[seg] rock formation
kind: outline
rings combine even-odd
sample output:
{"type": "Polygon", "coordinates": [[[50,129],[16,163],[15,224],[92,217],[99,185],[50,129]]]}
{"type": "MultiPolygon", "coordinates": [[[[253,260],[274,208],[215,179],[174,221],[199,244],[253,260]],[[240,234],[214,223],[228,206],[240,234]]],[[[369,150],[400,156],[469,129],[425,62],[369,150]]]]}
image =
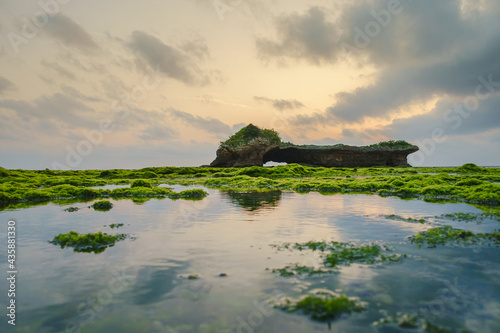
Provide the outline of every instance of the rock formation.
{"type": "Polygon", "coordinates": [[[389,141],[369,146],[361,147],[343,145],[325,146],[283,144],[275,132],[271,130],[261,130],[254,125],[250,124],[221,144],[217,152],[217,157],[209,166],[214,167],[236,167],[261,166],[270,161],[277,162],[296,163],[307,165],[329,167],[360,167],[383,166],[409,166],[406,156],[419,150],[417,146],[411,145],[403,141],[389,141]]]}

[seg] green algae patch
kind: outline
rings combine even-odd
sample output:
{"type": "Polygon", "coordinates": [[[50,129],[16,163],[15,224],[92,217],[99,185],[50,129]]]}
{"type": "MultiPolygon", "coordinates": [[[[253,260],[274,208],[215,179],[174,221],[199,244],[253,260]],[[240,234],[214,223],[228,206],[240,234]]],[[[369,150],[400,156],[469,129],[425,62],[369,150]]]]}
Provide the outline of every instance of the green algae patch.
{"type": "Polygon", "coordinates": [[[376,244],[360,244],[336,242],[323,242],[325,241],[317,242],[311,241],[306,243],[286,243],[282,245],[271,245],[279,250],[317,251],[321,252],[321,263],[322,267],[315,267],[305,266],[298,264],[288,265],[282,268],[275,268],[271,271],[278,274],[283,277],[288,277],[302,275],[306,275],[310,276],[337,273],[339,266],[348,266],[354,263],[363,264],[386,264],[399,262],[408,256],[400,254],[393,253],[390,248],[376,244]]]}
{"type": "Polygon", "coordinates": [[[79,210],[79,208],[77,207],[69,207],[65,209],[64,210],[64,211],[71,212],[75,212],[79,210]]]}
{"type": "Polygon", "coordinates": [[[311,276],[327,274],[331,274],[334,272],[328,269],[322,268],[318,268],[306,266],[297,264],[293,265],[290,265],[283,268],[272,269],[272,273],[278,273],[280,276],[287,277],[298,275],[306,275],[311,276]]]}
{"type": "Polygon", "coordinates": [[[138,179],[138,180],[133,181],[131,185],[131,188],[143,187],[146,188],[152,188],[152,186],[151,182],[142,179],[138,179]]]}
{"type": "Polygon", "coordinates": [[[413,223],[419,223],[423,224],[427,221],[426,220],[422,218],[418,219],[412,218],[410,217],[406,218],[398,215],[392,214],[390,215],[381,215],[386,219],[392,220],[403,221],[413,223]]]}
{"type": "Polygon", "coordinates": [[[123,227],[124,225],[125,224],[121,223],[118,224],[113,223],[108,226],[112,229],[123,227]]]}
{"type": "Polygon", "coordinates": [[[113,205],[112,203],[106,200],[102,200],[94,203],[92,206],[96,211],[108,211],[112,209],[113,205]]]}
{"type": "Polygon", "coordinates": [[[178,193],[178,196],[181,198],[185,199],[198,200],[202,199],[208,195],[209,194],[205,191],[201,189],[192,189],[188,190],[185,190],[178,193]]]}
{"type": "Polygon", "coordinates": [[[462,165],[463,166],[457,168],[457,172],[465,173],[469,173],[480,172],[484,171],[484,169],[479,167],[475,164],[471,163],[469,163],[462,165]]]}
{"type": "Polygon", "coordinates": [[[304,296],[298,299],[285,298],[279,302],[275,303],[274,306],[288,312],[299,312],[309,316],[314,320],[321,321],[331,321],[339,317],[344,314],[350,314],[354,312],[360,312],[365,310],[366,304],[353,297],[348,297],[344,294],[338,294],[329,290],[323,289],[318,289],[311,291],[311,295],[304,296]]]}
{"type": "Polygon", "coordinates": [[[117,241],[123,240],[128,236],[124,234],[114,235],[110,235],[100,232],[96,233],[80,234],[74,231],[70,231],[69,233],[62,234],[62,233],[55,237],[50,243],[61,246],[61,248],[70,247],[74,248],[74,252],[94,253],[97,254],[103,252],[106,248],[114,246],[117,241]]]}
{"type": "Polygon", "coordinates": [[[222,168],[200,167],[153,167],[134,170],[70,170],[66,171],[50,170],[11,170],[3,169],[0,179],[0,204],[36,203],[64,199],[86,200],[111,197],[149,198],[154,197],[165,197],[180,198],[175,192],[158,188],[155,184],[167,182],[171,184],[192,185],[200,185],[219,188],[243,188],[285,190],[292,190],[300,193],[315,191],[323,194],[346,193],[375,193],[381,196],[394,196],[435,201],[464,202],[472,204],[493,207],[498,207],[500,203],[500,168],[482,168],[469,164],[454,168],[423,168],[381,167],[359,168],[328,168],[291,164],[274,167],[222,168]],[[90,186],[102,186],[109,184],[131,184],[131,188],[111,190],[90,189],[90,186]]]}
{"type": "Polygon", "coordinates": [[[339,265],[345,265],[347,266],[353,263],[361,263],[370,264],[388,262],[397,262],[404,258],[404,255],[396,254],[390,254],[391,249],[387,247],[371,243],[358,245],[358,244],[338,242],[333,241],[328,243],[324,242],[310,242],[301,244],[297,243],[293,247],[298,250],[309,249],[313,251],[318,250],[325,253],[323,261],[325,266],[333,268],[339,265]]]}
{"type": "Polygon", "coordinates": [[[481,213],[467,213],[459,212],[457,213],[449,214],[445,214],[435,217],[438,218],[446,219],[450,220],[464,222],[468,223],[469,222],[480,222],[484,220],[485,219],[491,219],[496,220],[500,222],[500,216],[497,214],[485,212],[481,213]]]}
{"type": "Polygon", "coordinates": [[[399,312],[394,316],[388,316],[380,319],[372,324],[376,328],[380,328],[384,326],[396,326],[400,328],[409,329],[417,329],[420,331],[431,333],[452,333],[452,331],[444,327],[435,324],[421,317],[415,313],[405,313],[399,312]]]}
{"type": "Polygon", "coordinates": [[[430,248],[434,248],[440,245],[455,245],[459,244],[464,246],[476,244],[483,245],[483,243],[488,242],[498,246],[500,245],[500,231],[496,231],[492,233],[481,233],[475,234],[468,230],[455,229],[450,226],[444,226],[431,229],[428,230],[409,237],[409,240],[413,243],[417,244],[419,248],[423,245],[427,245],[430,248]]]}

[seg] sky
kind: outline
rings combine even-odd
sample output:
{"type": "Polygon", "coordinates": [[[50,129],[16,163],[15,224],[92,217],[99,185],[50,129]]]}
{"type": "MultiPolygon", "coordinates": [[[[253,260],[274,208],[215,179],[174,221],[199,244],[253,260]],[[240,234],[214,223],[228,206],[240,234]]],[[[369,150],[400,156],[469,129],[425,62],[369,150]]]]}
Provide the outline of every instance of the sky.
{"type": "Polygon", "coordinates": [[[330,144],[367,145],[387,140],[405,140],[420,147],[420,151],[409,156],[412,166],[454,166],[470,163],[485,166],[500,166],[500,2],[496,0],[345,0],[142,0],[85,0],[0,0],[0,166],[11,169],[86,169],[141,168],[151,166],[197,166],[210,163],[214,159],[219,143],[249,123],[278,130],[283,140],[299,144],[330,144]]]}

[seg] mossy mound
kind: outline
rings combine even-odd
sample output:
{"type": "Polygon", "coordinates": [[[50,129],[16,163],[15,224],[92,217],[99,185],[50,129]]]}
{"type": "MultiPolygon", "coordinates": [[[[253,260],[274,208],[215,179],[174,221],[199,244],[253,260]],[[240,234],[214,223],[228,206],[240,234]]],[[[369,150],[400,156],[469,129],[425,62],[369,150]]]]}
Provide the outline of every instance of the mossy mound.
{"type": "Polygon", "coordinates": [[[150,182],[146,180],[141,179],[137,179],[139,180],[135,180],[131,185],[131,188],[142,187],[148,188],[152,188],[152,186],[150,182]]]}
{"type": "Polygon", "coordinates": [[[55,236],[53,240],[48,242],[56,245],[60,245],[61,248],[70,247],[74,247],[74,252],[97,253],[102,253],[105,249],[114,245],[116,241],[124,240],[127,236],[125,234],[113,235],[109,235],[105,233],[100,232],[96,233],[80,234],[74,231],[70,231],[69,233],[62,234],[62,233],[57,236],[55,236]]]}
{"type": "Polygon", "coordinates": [[[112,209],[113,205],[112,203],[106,200],[102,200],[94,203],[92,206],[94,209],[95,210],[104,211],[108,211],[112,209]]]}
{"type": "Polygon", "coordinates": [[[262,129],[252,124],[250,124],[240,130],[230,137],[225,141],[220,144],[221,147],[237,147],[242,146],[248,144],[252,142],[258,138],[262,138],[267,140],[271,145],[277,145],[281,144],[281,139],[278,133],[272,129],[262,129]]]}
{"type": "Polygon", "coordinates": [[[475,172],[480,172],[484,170],[475,164],[471,163],[467,163],[458,168],[457,169],[458,172],[466,173],[475,172]]]}

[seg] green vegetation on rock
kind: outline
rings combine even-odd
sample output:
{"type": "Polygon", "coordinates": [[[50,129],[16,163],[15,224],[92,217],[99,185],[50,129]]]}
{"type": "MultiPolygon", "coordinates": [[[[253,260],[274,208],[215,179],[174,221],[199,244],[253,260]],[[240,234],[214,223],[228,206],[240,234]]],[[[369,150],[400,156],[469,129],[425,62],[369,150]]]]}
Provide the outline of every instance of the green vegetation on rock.
{"type": "Polygon", "coordinates": [[[374,144],[366,146],[351,146],[343,144],[327,145],[299,145],[288,142],[282,143],[279,148],[290,148],[313,149],[329,149],[333,148],[340,149],[346,149],[344,148],[354,149],[362,151],[385,150],[403,150],[415,148],[419,148],[418,147],[407,142],[402,140],[388,140],[390,141],[381,142],[374,144]]]}
{"type": "Polygon", "coordinates": [[[69,247],[73,247],[75,252],[95,253],[95,254],[103,252],[106,248],[114,246],[115,242],[126,239],[126,234],[113,235],[109,235],[105,233],[100,232],[96,233],[80,234],[74,231],[70,231],[69,233],[62,234],[62,233],[55,237],[50,243],[57,245],[60,245],[61,248],[69,247]]]}
{"type": "Polygon", "coordinates": [[[266,140],[269,144],[278,145],[281,143],[281,139],[276,131],[269,129],[261,129],[253,124],[249,124],[230,137],[225,141],[221,142],[220,146],[238,147],[240,146],[249,144],[259,138],[266,140]]]}

